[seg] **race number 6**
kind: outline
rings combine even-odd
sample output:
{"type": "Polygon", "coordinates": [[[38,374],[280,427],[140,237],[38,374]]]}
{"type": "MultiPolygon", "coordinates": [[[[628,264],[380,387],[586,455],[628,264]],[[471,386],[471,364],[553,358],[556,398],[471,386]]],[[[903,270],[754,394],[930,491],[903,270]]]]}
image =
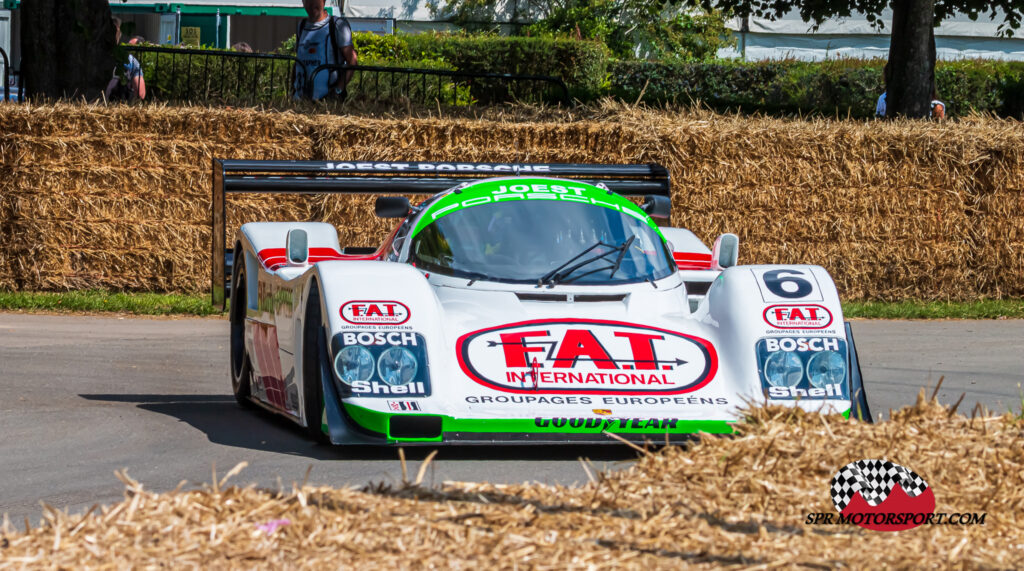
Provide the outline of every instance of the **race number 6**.
{"type": "Polygon", "coordinates": [[[814,285],[802,276],[806,275],[802,271],[796,270],[781,269],[768,271],[763,274],[762,279],[767,289],[773,294],[781,298],[792,299],[796,299],[803,298],[809,295],[814,291],[814,285]]]}

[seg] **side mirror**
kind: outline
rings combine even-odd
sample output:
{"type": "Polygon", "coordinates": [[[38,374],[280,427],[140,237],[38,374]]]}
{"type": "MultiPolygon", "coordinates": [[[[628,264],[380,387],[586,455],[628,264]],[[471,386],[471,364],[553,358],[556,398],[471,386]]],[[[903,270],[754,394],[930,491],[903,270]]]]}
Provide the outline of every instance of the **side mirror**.
{"type": "Polygon", "coordinates": [[[294,228],[288,231],[286,242],[286,248],[288,263],[296,265],[306,264],[308,258],[308,237],[307,233],[304,229],[294,228]]]}
{"type": "Polygon", "coordinates": [[[376,199],[375,206],[375,213],[377,217],[384,218],[404,218],[411,212],[411,206],[409,201],[406,197],[381,196],[376,199]]]}
{"type": "Polygon", "coordinates": [[[670,219],[671,211],[671,201],[669,197],[657,195],[646,195],[643,202],[640,207],[643,211],[651,217],[657,220],[666,222],[670,219]]]}
{"type": "Polygon", "coordinates": [[[737,235],[729,233],[721,235],[715,240],[712,251],[712,266],[717,269],[724,269],[736,265],[738,260],[738,250],[739,240],[737,235]]]}

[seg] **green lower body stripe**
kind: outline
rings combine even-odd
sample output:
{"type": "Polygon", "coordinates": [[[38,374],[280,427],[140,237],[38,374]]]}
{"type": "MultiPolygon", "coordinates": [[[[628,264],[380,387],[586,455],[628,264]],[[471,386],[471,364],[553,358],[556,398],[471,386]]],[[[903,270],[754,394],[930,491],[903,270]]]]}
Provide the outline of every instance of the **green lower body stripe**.
{"type": "MultiPolygon", "coordinates": [[[[500,419],[467,419],[441,415],[442,434],[449,433],[545,434],[599,434],[606,432],[621,434],[641,434],[655,436],[670,434],[693,434],[698,433],[727,434],[733,432],[732,422],[723,420],[689,420],[666,418],[617,417],[551,417],[500,419]]],[[[390,435],[390,419],[394,416],[429,416],[436,417],[440,415],[391,414],[345,403],[344,408],[349,417],[365,429],[385,435],[390,440],[415,441],[442,441],[444,437],[430,438],[395,438],[390,435]]]]}

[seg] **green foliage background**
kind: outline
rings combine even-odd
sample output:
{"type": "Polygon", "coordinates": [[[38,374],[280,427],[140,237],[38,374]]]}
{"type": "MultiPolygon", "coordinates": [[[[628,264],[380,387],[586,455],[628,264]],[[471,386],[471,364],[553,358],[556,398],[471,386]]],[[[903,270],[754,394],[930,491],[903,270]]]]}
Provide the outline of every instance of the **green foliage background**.
{"type": "MultiPolygon", "coordinates": [[[[495,34],[438,33],[381,35],[358,33],[353,36],[362,65],[559,77],[569,86],[571,97],[585,103],[607,95],[630,102],[690,104],[696,102],[717,110],[765,113],[772,115],[820,115],[862,118],[873,116],[876,100],[884,89],[882,77],[883,60],[839,59],[820,62],[790,61],[749,62],[690,57],[678,57],[655,61],[617,58],[602,41],[584,41],[553,33],[530,36],[502,36],[495,34]]],[[[288,99],[292,64],[288,61],[216,58],[221,50],[209,50],[209,55],[187,57],[148,53],[139,54],[152,98],[159,100],[187,100],[189,92],[206,102],[276,101],[288,99]]],[[[962,116],[974,111],[1024,118],[1024,62],[962,60],[937,62],[936,82],[940,99],[946,103],[948,117],[962,116]]],[[[379,99],[402,98],[459,105],[537,99],[537,85],[513,85],[491,80],[429,77],[426,81],[407,82],[402,76],[357,76],[351,92],[363,90],[379,99]]],[[[278,54],[293,53],[293,40],[283,44],[278,54]]],[[[551,91],[542,95],[555,102],[559,94],[551,91]]]]}
{"type": "MultiPolygon", "coordinates": [[[[631,102],[639,100],[652,104],[697,102],[718,110],[767,113],[772,115],[813,114],[861,118],[873,116],[877,98],[884,90],[882,75],[884,60],[839,59],[820,62],[788,61],[746,62],[731,60],[700,62],[665,63],[617,61],[610,66],[612,95],[631,102]]],[[[1024,63],[987,60],[961,60],[951,62],[939,61],[936,68],[936,81],[939,98],[946,103],[948,116],[963,116],[973,111],[1020,117],[1024,111],[1024,63]]]]}

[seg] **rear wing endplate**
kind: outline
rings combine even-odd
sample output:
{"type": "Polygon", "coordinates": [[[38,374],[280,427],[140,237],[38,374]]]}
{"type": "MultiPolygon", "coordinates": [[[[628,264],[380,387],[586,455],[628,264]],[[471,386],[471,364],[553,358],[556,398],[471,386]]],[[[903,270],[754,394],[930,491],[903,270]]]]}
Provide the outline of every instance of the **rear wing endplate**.
{"type": "Polygon", "coordinates": [[[228,193],[312,194],[327,193],[358,194],[434,194],[474,180],[499,176],[539,176],[568,178],[605,186],[622,195],[651,195],[670,196],[670,178],[667,169],[657,164],[635,165],[501,163],[420,162],[364,161],[358,162],[314,161],[232,160],[214,158],[213,162],[212,183],[212,302],[223,309],[230,291],[231,253],[227,250],[225,198],[228,193]]]}

